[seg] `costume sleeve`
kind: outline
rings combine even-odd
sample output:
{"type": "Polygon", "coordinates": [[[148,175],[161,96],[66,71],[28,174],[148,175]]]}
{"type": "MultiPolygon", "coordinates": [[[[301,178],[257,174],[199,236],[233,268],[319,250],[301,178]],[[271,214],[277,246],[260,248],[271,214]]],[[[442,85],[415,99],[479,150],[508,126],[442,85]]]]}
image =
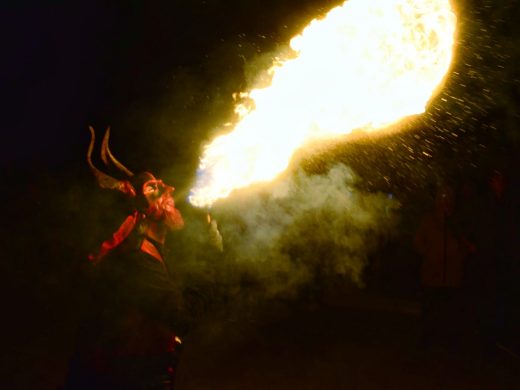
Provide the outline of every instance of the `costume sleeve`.
{"type": "Polygon", "coordinates": [[[126,218],[117,231],[113,233],[112,237],[104,241],[101,245],[100,249],[98,253],[94,255],[92,254],[88,256],[88,259],[95,264],[100,261],[103,257],[123,242],[134,228],[136,224],[137,218],[137,213],[134,213],[126,218]]]}

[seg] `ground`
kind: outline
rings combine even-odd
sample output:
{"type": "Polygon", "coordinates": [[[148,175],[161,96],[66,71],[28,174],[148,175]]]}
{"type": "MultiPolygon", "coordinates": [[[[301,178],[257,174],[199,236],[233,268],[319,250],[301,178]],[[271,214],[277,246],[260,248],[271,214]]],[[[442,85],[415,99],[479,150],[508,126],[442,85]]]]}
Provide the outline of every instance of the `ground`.
{"type": "MultiPolygon", "coordinates": [[[[183,351],[178,369],[177,390],[242,389],[456,389],[509,389],[520,388],[520,360],[502,349],[494,361],[484,359],[480,352],[477,335],[469,328],[462,338],[460,345],[434,345],[430,351],[418,348],[419,322],[419,307],[416,301],[395,299],[358,292],[354,295],[332,297],[320,305],[296,305],[285,302],[272,303],[261,311],[249,312],[242,310],[233,314],[218,314],[185,337],[183,351]]],[[[65,373],[67,359],[72,350],[76,312],[72,310],[57,317],[56,307],[40,307],[37,318],[27,314],[24,322],[18,325],[7,346],[2,364],[7,374],[1,387],[7,389],[59,389],[65,373]],[[34,329],[35,320],[47,326],[34,329]]]]}

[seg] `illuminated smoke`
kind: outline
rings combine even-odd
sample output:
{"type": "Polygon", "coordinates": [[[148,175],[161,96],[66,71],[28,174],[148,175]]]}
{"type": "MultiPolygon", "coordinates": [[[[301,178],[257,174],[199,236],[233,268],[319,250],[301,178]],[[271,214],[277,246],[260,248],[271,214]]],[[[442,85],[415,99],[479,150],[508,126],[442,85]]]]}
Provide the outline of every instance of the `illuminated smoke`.
{"type": "Polygon", "coordinates": [[[377,248],[394,229],[396,220],[393,211],[398,205],[397,201],[382,193],[373,194],[364,192],[357,188],[355,176],[351,170],[339,163],[323,175],[310,175],[298,170],[293,177],[273,183],[263,190],[253,191],[238,191],[233,197],[218,202],[214,211],[221,222],[220,226],[225,248],[225,259],[218,260],[230,264],[229,273],[247,275],[261,286],[262,295],[268,296],[292,295],[304,285],[316,283],[313,279],[317,274],[333,276],[339,274],[359,283],[370,253],[377,248]]]}
{"type": "Polygon", "coordinates": [[[197,181],[189,198],[190,203],[199,207],[211,206],[216,200],[227,197],[233,190],[261,182],[270,181],[286,169],[295,151],[314,140],[347,134],[357,129],[368,131],[380,129],[408,116],[424,112],[428,102],[440,86],[451,64],[456,18],[451,9],[449,0],[351,0],[329,12],[324,19],[311,22],[302,33],[291,40],[292,57],[276,63],[269,71],[272,78],[268,87],[254,89],[247,93],[240,94],[242,101],[234,108],[239,120],[234,125],[232,131],[218,137],[205,148],[200,163],[197,181]]]}

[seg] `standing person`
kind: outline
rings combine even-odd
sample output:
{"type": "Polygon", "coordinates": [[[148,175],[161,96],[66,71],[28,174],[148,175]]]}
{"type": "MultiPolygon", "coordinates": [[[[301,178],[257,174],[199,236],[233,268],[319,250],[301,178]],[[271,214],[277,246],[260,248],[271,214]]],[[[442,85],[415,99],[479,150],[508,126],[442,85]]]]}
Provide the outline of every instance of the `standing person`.
{"type": "Polygon", "coordinates": [[[175,206],[173,195],[174,188],[165,184],[147,171],[133,176],[111,153],[108,147],[108,129],[102,147],[102,157],[104,161],[109,160],[130,177],[127,181],[118,180],[98,170],[90,160],[95,138],[94,131],[91,127],[91,141],[87,155],[89,165],[101,187],[119,190],[129,196],[132,201],[133,209],[111,238],[104,241],[97,253],[89,256],[91,283],[91,308],[81,327],[77,349],[71,363],[65,389],[110,389],[173,388],[173,376],[180,340],[173,331],[179,306],[178,294],[171,282],[164,256],[164,245],[168,231],[180,229],[185,225],[181,214],[175,206]]]}
{"type": "Polygon", "coordinates": [[[421,269],[422,305],[422,329],[421,342],[423,346],[430,347],[434,341],[456,342],[457,331],[460,324],[456,311],[458,296],[463,277],[466,249],[453,224],[455,201],[453,190],[446,185],[438,189],[436,194],[434,208],[424,216],[415,235],[414,244],[416,250],[422,259],[421,269]]]}
{"type": "Polygon", "coordinates": [[[510,197],[505,176],[501,171],[495,170],[488,176],[487,189],[481,205],[478,225],[478,234],[476,264],[477,272],[477,290],[478,324],[481,337],[484,356],[493,360],[496,354],[497,343],[503,332],[507,314],[508,304],[516,283],[513,276],[515,252],[514,247],[516,239],[515,210],[514,199],[510,197]]]}

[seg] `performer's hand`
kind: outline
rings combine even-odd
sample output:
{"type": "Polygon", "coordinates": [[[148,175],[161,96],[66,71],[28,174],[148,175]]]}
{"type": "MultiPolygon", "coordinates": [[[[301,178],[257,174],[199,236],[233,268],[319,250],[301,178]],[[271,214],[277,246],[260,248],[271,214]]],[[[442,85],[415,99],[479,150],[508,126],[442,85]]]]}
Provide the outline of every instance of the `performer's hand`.
{"type": "Polygon", "coordinates": [[[211,244],[215,247],[221,252],[223,251],[223,239],[218,227],[217,221],[211,218],[210,214],[208,214],[207,217],[208,222],[210,227],[209,231],[211,244]]]}

